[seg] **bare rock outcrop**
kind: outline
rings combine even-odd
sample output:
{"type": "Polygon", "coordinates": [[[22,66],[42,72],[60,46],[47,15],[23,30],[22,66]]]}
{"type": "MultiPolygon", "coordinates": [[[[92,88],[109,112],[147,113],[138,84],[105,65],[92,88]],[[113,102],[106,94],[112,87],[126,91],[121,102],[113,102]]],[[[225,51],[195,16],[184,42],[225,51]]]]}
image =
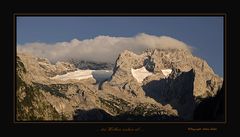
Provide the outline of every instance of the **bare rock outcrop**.
{"type": "MultiPolygon", "coordinates": [[[[199,58],[192,55],[190,51],[182,49],[155,49],[151,50],[148,50],[139,55],[133,53],[129,51],[125,51],[119,55],[115,65],[114,72],[110,81],[105,83],[107,85],[114,86],[118,88],[122,91],[126,91],[134,96],[141,97],[145,95],[155,99],[157,101],[162,104],[171,104],[178,111],[179,115],[185,119],[192,119],[194,110],[196,105],[199,98],[202,99],[215,96],[222,85],[222,78],[215,74],[211,67],[207,63],[205,60],[199,58]],[[138,69],[144,67],[147,71],[152,73],[152,75],[146,77],[142,82],[138,82],[136,77],[132,74],[131,69],[138,69]]],[[[143,75],[140,71],[138,75],[143,75]]]]}

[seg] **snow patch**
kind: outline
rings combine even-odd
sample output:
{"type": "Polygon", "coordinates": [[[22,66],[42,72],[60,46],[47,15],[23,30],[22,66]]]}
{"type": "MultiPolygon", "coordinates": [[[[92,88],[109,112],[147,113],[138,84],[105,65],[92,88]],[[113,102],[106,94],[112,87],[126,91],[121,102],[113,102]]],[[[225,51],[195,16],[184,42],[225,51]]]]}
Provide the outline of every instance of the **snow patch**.
{"type": "Polygon", "coordinates": [[[142,68],[136,69],[131,68],[131,72],[133,76],[138,82],[138,83],[142,83],[143,80],[147,77],[153,74],[154,73],[152,73],[145,69],[147,68],[143,67],[142,68]]]}
{"type": "Polygon", "coordinates": [[[78,70],[73,72],[69,72],[66,74],[62,75],[58,75],[54,77],[51,78],[54,79],[58,79],[62,80],[66,81],[64,80],[75,79],[80,80],[84,79],[93,78],[92,73],[94,70],[78,70]]]}
{"type": "Polygon", "coordinates": [[[162,73],[167,77],[169,76],[170,73],[171,75],[172,69],[161,69],[162,73]]]}

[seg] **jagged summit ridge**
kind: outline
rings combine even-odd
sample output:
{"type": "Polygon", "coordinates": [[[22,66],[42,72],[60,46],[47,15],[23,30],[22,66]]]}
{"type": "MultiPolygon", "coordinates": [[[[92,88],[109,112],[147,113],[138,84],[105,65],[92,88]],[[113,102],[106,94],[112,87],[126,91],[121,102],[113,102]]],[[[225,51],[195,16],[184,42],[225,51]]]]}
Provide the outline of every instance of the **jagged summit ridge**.
{"type": "Polygon", "coordinates": [[[119,56],[116,62],[115,68],[114,69],[114,73],[110,82],[112,84],[116,83],[120,84],[129,81],[133,80],[133,77],[131,73],[131,69],[138,69],[144,66],[148,71],[153,73],[156,75],[164,75],[163,72],[165,70],[169,70],[177,69],[182,72],[187,72],[191,70],[192,68],[196,73],[196,78],[195,82],[200,82],[195,84],[194,96],[200,96],[204,94],[206,90],[202,90],[202,87],[208,87],[203,85],[207,83],[206,81],[208,81],[217,87],[215,87],[213,91],[211,92],[216,92],[218,88],[220,88],[221,82],[222,82],[221,78],[215,74],[211,67],[208,65],[206,61],[192,55],[190,51],[189,50],[177,49],[148,49],[143,53],[139,55],[133,53],[129,51],[125,51],[121,54],[119,56]],[[219,85],[219,87],[216,85],[219,85]]]}

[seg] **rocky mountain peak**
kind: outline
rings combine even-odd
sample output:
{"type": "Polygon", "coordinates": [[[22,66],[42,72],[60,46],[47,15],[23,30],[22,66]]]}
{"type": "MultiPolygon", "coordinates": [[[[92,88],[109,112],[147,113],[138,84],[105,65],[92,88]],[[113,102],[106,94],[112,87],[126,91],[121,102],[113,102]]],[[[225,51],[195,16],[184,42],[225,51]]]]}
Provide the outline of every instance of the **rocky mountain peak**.
{"type": "Polygon", "coordinates": [[[195,105],[196,98],[206,98],[210,96],[215,96],[217,92],[221,87],[222,83],[222,78],[215,74],[211,67],[207,63],[206,61],[200,58],[193,56],[191,52],[187,50],[179,49],[149,49],[139,55],[135,54],[129,51],[125,51],[118,57],[111,80],[109,82],[110,86],[115,86],[123,90],[126,90],[126,86],[132,87],[127,89],[128,93],[133,93],[137,96],[149,96],[154,99],[163,104],[170,104],[179,111],[181,116],[187,119],[191,119],[195,105]],[[186,113],[187,109],[192,111],[186,113]]]}
{"type": "MultiPolygon", "coordinates": [[[[143,53],[139,55],[133,53],[129,51],[125,51],[121,54],[119,56],[116,62],[113,75],[111,81],[112,84],[117,83],[123,83],[124,81],[128,81],[132,79],[133,79],[133,77],[131,73],[131,69],[138,69],[142,67],[145,67],[148,71],[153,73],[157,75],[158,73],[162,74],[164,70],[177,70],[183,72],[187,72],[191,70],[192,68],[196,73],[196,81],[205,81],[204,83],[209,80],[216,81],[217,86],[218,85],[222,85],[221,84],[222,79],[213,72],[212,68],[208,65],[206,61],[197,57],[193,56],[190,51],[182,49],[148,49],[143,53]]],[[[194,91],[194,95],[199,96],[205,92],[206,91],[201,89],[201,94],[197,89],[194,91]]],[[[196,87],[198,87],[198,84],[196,84],[196,87]]],[[[216,90],[218,89],[214,89],[214,91],[216,90]]]]}

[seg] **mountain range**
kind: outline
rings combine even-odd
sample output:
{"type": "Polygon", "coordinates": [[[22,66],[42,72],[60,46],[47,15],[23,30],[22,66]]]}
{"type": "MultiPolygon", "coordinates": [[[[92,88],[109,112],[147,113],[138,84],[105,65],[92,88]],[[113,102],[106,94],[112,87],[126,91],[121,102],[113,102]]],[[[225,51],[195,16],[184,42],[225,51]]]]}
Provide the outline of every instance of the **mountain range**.
{"type": "MultiPolygon", "coordinates": [[[[34,57],[33,55],[25,53],[17,53],[16,60],[16,117],[17,121],[40,121],[44,120],[57,121],[67,120],[68,121],[182,121],[209,120],[209,117],[218,117],[215,110],[214,115],[210,115],[206,118],[198,117],[208,109],[207,104],[211,104],[211,108],[219,109],[219,104],[223,104],[222,96],[223,92],[223,78],[219,77],[212,69],[205,60],[195,56],[189,51],[184,49],[148,49],[141,54],[137,54],[126,50],[119,55],[114,65],[110,64],[96,63],[91,63],[90,67],[82,61],[56,62],[55,64],[51,63],[45,58],[34,57]],[[96,69],[108,70],[113,67],[111,75],[106,79],[100,81],[95,78],[92,71],[87,75],[85,69],[97,70],[96,69]],[[73,78],[70,74],[79,72],[87,78],[81,79],[73,78]],[[61,79],[64,76],[69,78],[61,79]]],[[[224,117],[220,117],[213,120],[224,120],[224,117]]],[[[225,106],[221,105],[221,109],[225,106]]]]}

